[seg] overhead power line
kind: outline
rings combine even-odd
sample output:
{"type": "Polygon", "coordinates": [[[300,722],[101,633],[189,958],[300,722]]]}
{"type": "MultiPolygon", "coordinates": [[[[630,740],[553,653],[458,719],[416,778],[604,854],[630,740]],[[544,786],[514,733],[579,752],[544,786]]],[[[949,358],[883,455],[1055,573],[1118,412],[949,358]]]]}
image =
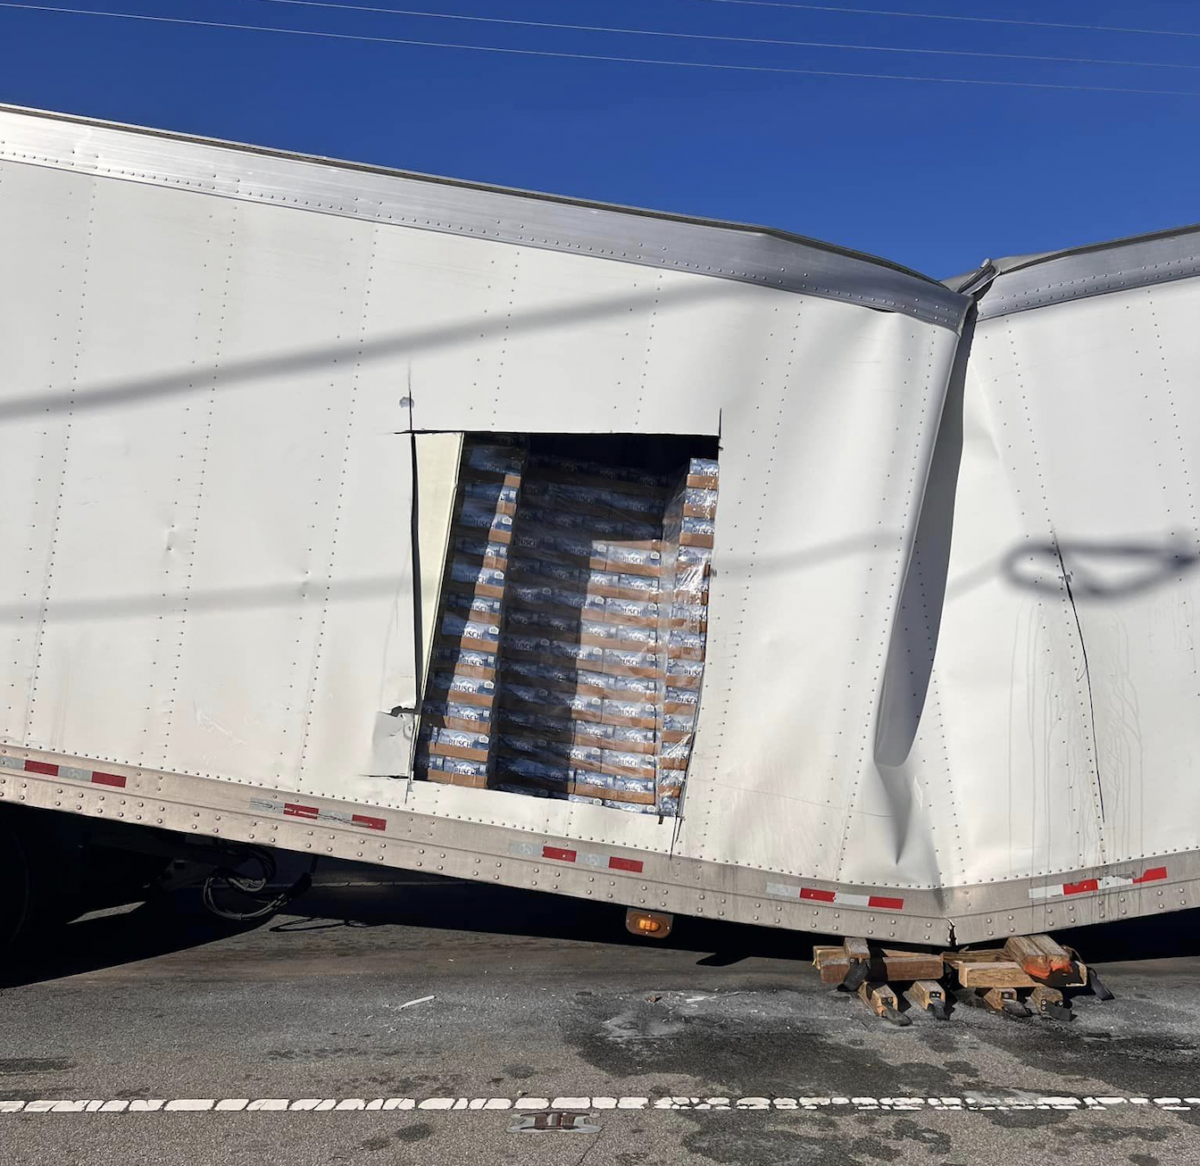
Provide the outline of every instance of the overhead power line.
{"type": "Polygon", "coordinates": [[[1036,21],[1007,18],[858,8],[854,7],[790,2],[786,0],[700,0],[700,2],[767,7],[847,14],[991,24],[1056,29],[1150,35],[1173,37],[1200,38],[1200,32],[1162,29],[1036,21]]]}
{"type": "Polygon", "coordinates": [[[464,22],[607,34],[629,35],[738,44],[876,52],[1107,66],[1118,66],[1200,70],[1200,64],[1175,63],[1120,59],[1106,59],[883,45],[721,35],[622,27],[550,22],[431,11],[402,9],[351,3],[339,3],[334,0],[249,0],[254,3],[267,3],[296,7],[347,11],[464,22]]]}
{"type": "Polygon", "coordinates": [[[687,61],[478,45],[233,23],[94,9],[65,7],[0,0],[0,8],[119,19],[140,22],[256,32],[318,39],[444,49],[515,56],[764,74],[898,81],[937,84],[1138,95],[1200,97],[1200,91],[1189,91],[933,76],[687,61]]]}

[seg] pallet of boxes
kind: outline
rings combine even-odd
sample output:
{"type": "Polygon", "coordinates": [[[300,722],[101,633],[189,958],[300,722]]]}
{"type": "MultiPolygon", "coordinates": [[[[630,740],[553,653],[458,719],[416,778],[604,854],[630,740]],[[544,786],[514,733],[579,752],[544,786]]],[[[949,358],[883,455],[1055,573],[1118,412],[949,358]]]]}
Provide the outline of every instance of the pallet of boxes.
{"type": "Polygon", "coordinates": [[[504,600],[509,577],[508,558],[525,454],[521,446],[468,443],[464,448],[425,700],[422,706],[415,767],[416,776],[442,783],[482,788],[488,784],[489,764],[493,751],[499,644],[504,600]]]}
{"type": "Polygon", "coordinates": [[[502,446],[471,445],[464,453],[458,517],[447,574],[429,698],[423,708],[418,776],[533,796],[557,798],[664,816],[677,815],[690,753],[703,671],[708,588],[717,492],[716,461],[692,459],[674,475],[502,446]]]}

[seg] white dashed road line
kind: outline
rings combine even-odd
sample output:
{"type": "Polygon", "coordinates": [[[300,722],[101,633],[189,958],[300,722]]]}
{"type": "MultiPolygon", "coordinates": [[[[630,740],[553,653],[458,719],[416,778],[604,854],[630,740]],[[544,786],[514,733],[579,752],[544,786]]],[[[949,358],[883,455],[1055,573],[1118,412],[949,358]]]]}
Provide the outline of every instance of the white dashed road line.
{"type": "Polygon", "coordinates": [[[217,1099],[56,1099],[0,1100],[0,1115],[185,1112],[190,1113],[237,1112],[352,1112],[375,1111],[469,1112],[511,1110],[531,1112],[629,1110],[651,1111],[738,1112],[819,1111],[825,1112],[880,1111],[969,1112],[1043,1110],[1101,1112],[1128,1106],[1167,1111],[1200,1110],[1200,1097],[1082,1096],[1040,1096],[1032,1094],[1010,1094],[1001,1096],[937,1097],[766,1097],[596,1097],[582,1096],[495,1098],[437,1097],[418,1098],[332,1099],[233,1098],[217,1099]]]}

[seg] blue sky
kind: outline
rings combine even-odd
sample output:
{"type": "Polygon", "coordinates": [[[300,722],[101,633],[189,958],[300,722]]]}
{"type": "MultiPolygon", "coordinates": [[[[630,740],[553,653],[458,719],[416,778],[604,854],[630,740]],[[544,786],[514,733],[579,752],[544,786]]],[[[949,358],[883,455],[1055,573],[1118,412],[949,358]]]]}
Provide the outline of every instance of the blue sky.
{"type": "Polygon", "coordinates": [[[141,22],[0,7],[1,101],[514,186],[779,227],[890,258],[941,278],[972,267],[986,257],[1076,245],[1200,221],[1200,6],[1189,0],[843,0],[841,6],[1176,31],[1174,36],[928,19],[705,0],[365,0],[378,7],[733,37],[1161,63],[1179,67],[1119,66],[712,41],[478,23],[248,0],[50,0],[71,5],[189,19],[544,51],[802,69],[986,79],[1055,85],[1191,91],[1194,97],[729,71],[502,54],[141,22]]]}

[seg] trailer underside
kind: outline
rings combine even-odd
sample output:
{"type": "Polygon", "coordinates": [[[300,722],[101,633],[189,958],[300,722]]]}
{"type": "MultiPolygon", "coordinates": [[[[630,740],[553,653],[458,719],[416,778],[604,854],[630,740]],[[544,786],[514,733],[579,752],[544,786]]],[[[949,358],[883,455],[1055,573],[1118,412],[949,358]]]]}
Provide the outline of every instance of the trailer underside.
{"type": "Polygon", "coordinates": [[[238,783],[99,763],[83,758],[6,749],[0,755],[0,804],[35,807],[172,831],[199,838],[218,839],[620,904],[629,907],[793,930],[941,947],[990,941],[1184,909],[1200,904],[1200,854],[1193,852],[1034,879],[941,889],[848,886],[735,866],[568,839],[463,819],[453,820],[404,809],[402,804],[361,804],[238,783]]]}

